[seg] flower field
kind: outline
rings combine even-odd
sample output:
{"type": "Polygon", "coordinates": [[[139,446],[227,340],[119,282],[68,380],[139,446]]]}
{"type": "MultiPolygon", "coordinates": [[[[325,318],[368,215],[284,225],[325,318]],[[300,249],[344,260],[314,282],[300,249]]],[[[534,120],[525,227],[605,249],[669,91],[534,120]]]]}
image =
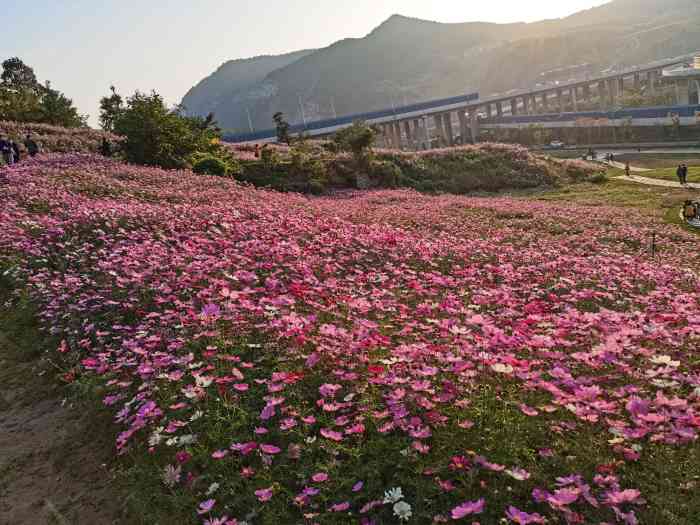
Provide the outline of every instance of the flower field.
{"type": "Polygon", "coordinates": [[[24,150],[24,140],[27,134],[31,134],[33,138],[39,145],[42,152],[71,153],[79,152],[86,153],[97,153],[104,136],[113,144],[123,141],[121,137],[113,134],[86,128],[68,128],[43,124],[20,122],[0,121],[0,136],[8,137],[17,142],[21,149],[24,150]]]}
{"type": "Polygon", "coordinates": [[[229,524],[554,523],[580,524],[697,523],[700,470],[700,292],[696,236],[630,209],[496,197],[427,196],[411,191],[356,192],[316,198],[253,189],[226,179],[129,166],[88,155],[49,155],[0,171],[0,267],[38,307],[42,325],[56,340],[52,359],[61,360],[64,380],[92,386],[115,417],[115,453],[139,459],[151,504],[179,512],[181,523],[229,524]],[[653,231],[659,251],[653,259],[646,251],[653,231]]]}

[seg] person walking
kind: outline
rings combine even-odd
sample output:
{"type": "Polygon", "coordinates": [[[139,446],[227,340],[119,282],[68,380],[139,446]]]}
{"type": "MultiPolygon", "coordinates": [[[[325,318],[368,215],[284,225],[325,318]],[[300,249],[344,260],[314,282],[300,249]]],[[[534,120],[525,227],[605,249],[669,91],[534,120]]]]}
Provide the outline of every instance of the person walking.
{"type": "Polygon", "coordinates": [[[682,172],[683,170],[682,177],[682,185],[687,186],[688,182],[687,180],[688,174],[688,168],[687,164],[684,163],[682,166],[682,172]]]}
{"type": "Polygon", "coordinates": [[[15,141],[10,141],[10,146],[13,152],[14,159],[14,163],[19,163],[21,159],[21,156],[19,146],[15,141]]]}
{"type": "Polygon", "coordinates": [[[37,143],[33,139],[29,133],[26,136],[24,143],[26,149],[30,157],[35,157],[39,152],[39,147],[37,143]]]}
{"type": "Polygon", "coordinates": [[[631,170],[629,162],[626,162],[625,165],[625,174],[627,177],[631,177],[631,170]]]}
{"type": "Polygon", "coordinates": [[[683,172],[683,166],[682,164],[678,166],[676,173],[677,177],[679,181],[679,184],[683,185],[683,179],[684,181],[683,172]]]}

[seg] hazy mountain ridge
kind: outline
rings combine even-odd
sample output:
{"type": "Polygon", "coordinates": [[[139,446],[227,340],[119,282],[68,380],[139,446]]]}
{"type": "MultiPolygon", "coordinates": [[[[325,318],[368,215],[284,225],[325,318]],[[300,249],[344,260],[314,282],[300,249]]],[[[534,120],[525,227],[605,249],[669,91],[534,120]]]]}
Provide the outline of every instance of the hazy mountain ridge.
{"type": "Polygon", "coordinates": [[[421,100],[476,91],[483,95],[531,86],[543,80],[541,73],[547,72],[551,81],[561,69],[561,80],[566,80],[571,64],[585,64],[592,71],[639,64],[700,49],[700,3],[695,0],[667,0],[662,5],[656,0],[616,0],[608,4],[580,12],[565,18],[531,23],[498,24],[478,22],[446,24],[394,15],[363,38],[344,39],[322,49],[279,56],[229,62],[190,91],[183,101],[191,112],[199,114],[214,112],[223,128],[234,131],[247,131],[249,112],[255,129],[270,127],[272,114],[282,110],[294,123],[302,120],[302,102],[305,119],[309,120],[388,107],[421,100]],[[274,59],[281,59],[275,68],[274,59]]]}

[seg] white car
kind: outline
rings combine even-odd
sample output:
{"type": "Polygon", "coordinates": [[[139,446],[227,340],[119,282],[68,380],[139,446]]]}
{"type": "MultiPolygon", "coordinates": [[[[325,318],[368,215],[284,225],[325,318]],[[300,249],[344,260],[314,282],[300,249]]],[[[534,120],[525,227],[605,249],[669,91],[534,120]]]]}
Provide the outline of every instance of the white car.
{"type": "Polygon", "coordinates": [[[554,149],[561,149],[565,146],[564,142],[560,141],[556,140],[558,141],[553,141],[550,143],[550,147],[554,149]]]}

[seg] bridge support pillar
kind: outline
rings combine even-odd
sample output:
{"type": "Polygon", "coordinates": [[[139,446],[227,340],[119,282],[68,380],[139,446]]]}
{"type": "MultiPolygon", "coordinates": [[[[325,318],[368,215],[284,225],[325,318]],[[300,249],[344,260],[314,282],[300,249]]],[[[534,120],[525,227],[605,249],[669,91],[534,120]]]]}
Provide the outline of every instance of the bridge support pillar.
{"type": "Polygon", "coordinates": [[[690,104],[690,84],[689,80],[685,79],[679,79],[675,81],[676,97],[676,103],[679,105],[684,105],[686,106],[690,104]]]}
{"type": "Polygon", "coordinates": [[[618,78],[617,93],[618,97],[624,97],[625,87],[624,77],[620,77],[618,78]]]}
{"type": "Polygon", "coordinates": [[[392,132],[390,125],[384,124],[381,127],[383,140],[385,148],[390,149],[393,147],[392,132]]]}
{"type": "Polygon", "coordinates": [[[452,124],[452,116],[451,112],[443,113],[443,121],[445,130],[445,134],[448,146],[454,146],[454,136],[452,124]]]}
{"type": "MultiPolygon", "coordinates": [[[[463,145],[468,143],[469,126],[468,125],[466,113],[467,107],[462,109],[458,110],[458,114],[460,130],[461,142],[463,145]]],[[[473,110],[469,109],[470,113],[473,110]]]]}
{"type": "Polygon", "coordinates": [[[488,118],[492,118],[493,114],[493,105],[491,104],[487,104],[486,106],[486,110],[488,118]]]}
{"type": "Polygon", "coordinates": [[[402,148],[402,140],[400,124],[399,122],[394,122],[392,125],[395,144],[396,149],[401,150],[402,148]]]}
{"type": "Polygon", "coordinates": [[[435,114],[433,117],[434,123],[436,130],[438,138],[441,144],[439,145],[446,145],[446,139],[442,119],[442,114],[435,114]]]}
{"type": "Polygon", "coordinates": [[[590,84],[585,84],[583,87],[583,101],[589,104],[590,104],[591,100],[591,91],[590,84]]]}
{"type": "Polygon", "coordinates": [[[574,86],[570,88],[571,99],[572,101],[573,110],[574,112],[578,112],[579,111],[578,104],[578,86],[574,86]]]}
{"type": "Polygon", "coordinates": [[[497,115],[499,118],[503,117],[503,107],[502,102],[497,102],[496,105],[496,109],[497,115]]]}
{"type": "Polygon", "coordinates": [[[423,132],[424,148],[427,150],[431,148],[431,138],[429,122],[428,116],[423,116],[422,119],[423,132]]]}
{"type": "Polygon", "coordinates": [[[413,149],[413,139],[411,131],[411,121],[406,119],[403,123],[404,127],[404,132],[406,136],[406,140],[407,148],[409,150],[413,149]]]}
{"type": "Polygon", "coordinates": [[[561,89],[557,89],[556,94],[557,104],[557,108],[560,113],[563,113],[565,110],[565,106],[564,101],[563,92],[561,89]]]}
{"type": "Polygon", "coordinates": [[[518,115],[518,105],[517,107],[518,102],[516,98],[512,98],[510,102],[511,110],[511,115],[514,116],[518,115]]]}
{"type": "Polygon", "coordinates": [[[413,144],[416,150],[420,150],[422,141],[421,132],[420,119],[413,119],[413,129],[412,134],[413,144]]]}
{"type": "Polygon", "coordinates": [[[549,93],[545,92],[542,95],[542,104],[544,113],[548,113],[549,111],[549,105],[548,94],[549,93]]]}
{"type": "Polygon", "coordinates": [[[634,76],[634,89],[637,91],[639,91],[641,87],[641,82],[640,75],[639,73],[635,73],[634,76]]]}
{"type": "Polygon", "coordinates": [[[612,79],[608,81],[608,86],[609,104],[610,108],[616,104],[616,98],[617,84],[618,86],[617,80],[613,79],[612,79]]]}
{"type": "Polygon", "coordinates": [[[479,141],[480,129],[478,111],[475,110],[474,112],[470,114],[470,122],[472,141],[475,145],[479,141]]]}

